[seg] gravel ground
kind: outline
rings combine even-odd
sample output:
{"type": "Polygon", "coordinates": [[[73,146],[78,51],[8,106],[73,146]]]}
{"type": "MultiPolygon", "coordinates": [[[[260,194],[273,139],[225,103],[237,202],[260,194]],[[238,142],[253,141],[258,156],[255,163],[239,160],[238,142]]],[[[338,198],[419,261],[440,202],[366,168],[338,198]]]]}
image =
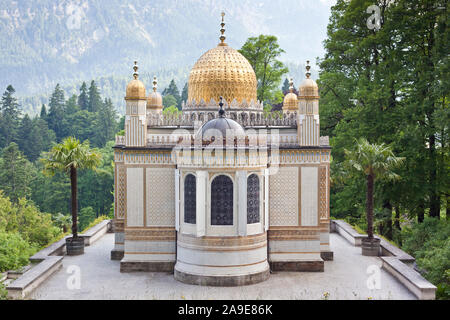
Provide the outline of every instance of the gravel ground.
{"type": "Polygon", "coordinates": [[[373,273],[368,267],[373,266],[381,267],[381,260],[377,257],[363,257],[359,247],[354,247],[338,234],[332,233],[330,241],[335,261],[325,261],[325,273],[309,273],[279,272],[273,273],[267,281],[254,285],[230,288],[204,287],[188,285],[176,281],[170,273],[120,273],[119,268],[120,261],[110,261],[110,252],[113,248],[114,234],[107,234],[91,246],[85,248],[85,255],[73,257],[66,256],[63,261],[63,267],[43,283],[30,295],[29,299],[75,300],[80,299],[94,300],[99,299],[113,300],[124,299],[162,299],[171,300],[176,299],[221,300],[225,299],[238,300],[253,300],[280,299],[285,300],[300,299],[304,300],[319,299],[342,300],[393,299],[398,300],[415,299],[414,295],[405,287],[385,271],[380,269],[380,289],[369,289],[366,283],[373,273]],[[74,288],[73,275],[74,270],[80,270],[81,279],[79,289],[74,288]]]}

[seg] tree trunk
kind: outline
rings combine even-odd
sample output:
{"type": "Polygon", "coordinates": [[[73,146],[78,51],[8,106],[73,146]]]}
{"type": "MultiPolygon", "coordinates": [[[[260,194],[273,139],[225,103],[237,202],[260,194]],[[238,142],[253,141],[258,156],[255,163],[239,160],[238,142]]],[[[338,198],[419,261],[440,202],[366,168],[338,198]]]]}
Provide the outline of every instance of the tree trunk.
{"type": "Polygon", "coordinates": [[[436,139],[435,135],[431,135],[429,139],[430,160],[431,164],[430,179],[430,188],[431,188],[429,196],[430,200],[430,211],[429,213],[430,217],[435,217],[440,218],[440,199],[437,186],[437,173],[436,152],[435,147],[436,143],[436,139]]]}
{"type": "Polygon", "coordinates": [[[388,239],[391,240],[393,239],[393,233],[392,224],[393,226],[392,217],[392,206],[389,201],[385,201],[385,202],[383,205],[384,210],[386,210],[388,215],[386,221],[386,232],[385,234],[388,239]]]}
{"type": "Polygon", "coordinates": [[[373,239],[373,209],[374,201],[373,197],[374,189],[374,178],[373,174],[369,174],[367,177],[367,191],[366,206],[367,222],[368,226],[367,231],[368,237],[369,239],[373,239]]]}
{"type": "Polygon", "coordinates": [[[450,220],[450,197],[448,194],[446,197],[446,216],[447,220],[450,220]]]}
{"type": "Polygon", "coordinates": [[[70,170],[71,190],[71,200],[72,222],[72,229],[73,239],[78,238],[77,223],[77,170],[76,168],[72,166],[70,170]]]}
{"type": "Polygon", "coordinates": [[[400,210],[398,206],[396,206],[395,209],[395,217],[394,226],[395,226],[397,230],[401,231],[400,220],[400,210]]]}
{"type": "Polygon", "coordinates": [[[424,205],[422,201],[418,207],[418,214],[417,212],[418,218],[418,222],[421,223],[424,221],[424,213],[425,215],[424,210],[425,212],[424,207],[424,205]]]}

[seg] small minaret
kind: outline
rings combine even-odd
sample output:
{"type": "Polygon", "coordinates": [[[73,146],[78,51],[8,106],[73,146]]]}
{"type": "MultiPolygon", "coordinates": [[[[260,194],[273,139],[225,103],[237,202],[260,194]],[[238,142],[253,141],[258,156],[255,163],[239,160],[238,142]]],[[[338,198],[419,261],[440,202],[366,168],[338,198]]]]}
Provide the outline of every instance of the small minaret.
{"type": "Polygon", "coordinates": [[[157,90],[157,86],[158,82],[156,76],[153,79],[153,92],[149,94],[147,101],[147,110],[152,114],[162,114],[163,108],[163,99],[161,95],[157,90]]]}
{"type": "Polygon", "coordinates": [[[311,67],[308,60],[307,62],[306,70],[306,78],[299,87],[299,94],[298,98],[299,102],[298,126],[297,124],[299,143],[302,146],[320,146],[320,130],[319,107],[319,92],[317,83],[311,78],[311,67]]]}
{"type": "Polygon", "coordinates": [[[294,112],[298,111],[298,97],[296,93],[294,93],[294,85],[293,78],[290,78],[290,83],[289,81],[290,87],[290,92],[285,96],[282,109],[284,113],[290,112],[294,112]]]}
{"type": "Polygon", "coordinates": [[[138,78],[138,68],[136,60],[133,68],[134,70],[133,77],[135,78],[127,85],[125,101],[126,101],[125,135],[125,145],[128,147],[146,147],[147,133],[146,108],[147,104],[146,90],[144,85],[138,78]]]}

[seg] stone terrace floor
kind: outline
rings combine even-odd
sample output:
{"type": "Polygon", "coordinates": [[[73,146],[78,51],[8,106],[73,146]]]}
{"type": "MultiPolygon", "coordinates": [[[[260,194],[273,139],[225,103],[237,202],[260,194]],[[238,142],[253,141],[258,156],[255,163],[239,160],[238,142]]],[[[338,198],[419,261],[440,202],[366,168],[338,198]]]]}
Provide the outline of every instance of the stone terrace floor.
{"type": "Polygon", "coordinates": [[[334,252],[334,261],[325,261],[325,273],[307,273],[279,272],[273,273],[267,281],[254,285],[230,288],[204,287],[183,284],[175,280],[171,274],[165,273],[119,273],[120,262],[110,260],[110,252],[113,247],[114,234],[107,234],[100,239],[91,246],[85,248],[85,255],[73,257],[66,256],[63,260],[63,267],[42,284],[30,295],[29,299],[85,299],[89,300],[96,299],[116,300],[121,299],[167,299],[171,300],[176,299],[221,300],[225,299],[238,300],[255,300],[324,299],[324,294],[328,291],[330,300],[343,300],[392,299],[396,300],[415,299],[414,295],[410,292],[404,286],[385,271],[381,269],[381,289],[370,290],[366,283],[371,274],[366,273],[369,266],[374,265],[381,267],[381,260],[377,257],[362,257],[360,247],[354,247],[338,234],[331,233],[331,247],[334,252]],[[72,275],[68,273],[68,267],[73,265],[78,266],[81,272],[81,282],[80,289],[68,290],[67,283],[72,275]]]}

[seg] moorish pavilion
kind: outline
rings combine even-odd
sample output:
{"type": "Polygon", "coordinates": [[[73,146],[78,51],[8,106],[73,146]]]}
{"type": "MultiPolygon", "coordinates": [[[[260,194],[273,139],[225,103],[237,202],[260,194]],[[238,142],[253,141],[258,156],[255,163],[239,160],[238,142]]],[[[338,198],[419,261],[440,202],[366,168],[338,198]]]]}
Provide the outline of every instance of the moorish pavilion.
{"type": "Polygon", "coordinates": [[[320,137],[319,92],[316,82],[312,79],[308,62],[306,77],[296,93],[291,79],[291,90],[285,97],[282,117],[263,113],[263,103],[257,100],[257,80],[254,70],[245,57],[225,43],[223,14],[219,46],[208,51],[198,59],[191,71],[188,84],[188,99],[182,103],[182,113],[163,115],[162,96],[157,91],[157,79],[153,80],[153,89],[148,96],[144,83],[139,80],[138,67],[135,62],[133,79],[126,88],[126,106],[125,135],[116,137],[115,154],[115,217],[114,221],[115,243],[111,258],[120,261],[120,272],[173,272],[176,279],[189,284],[224,286],[246,285],[266,280],[272,271],[324,271],[324,260],[333,260],[329,245],[329,231],[330,149],[328,137],[320,137]]]}

